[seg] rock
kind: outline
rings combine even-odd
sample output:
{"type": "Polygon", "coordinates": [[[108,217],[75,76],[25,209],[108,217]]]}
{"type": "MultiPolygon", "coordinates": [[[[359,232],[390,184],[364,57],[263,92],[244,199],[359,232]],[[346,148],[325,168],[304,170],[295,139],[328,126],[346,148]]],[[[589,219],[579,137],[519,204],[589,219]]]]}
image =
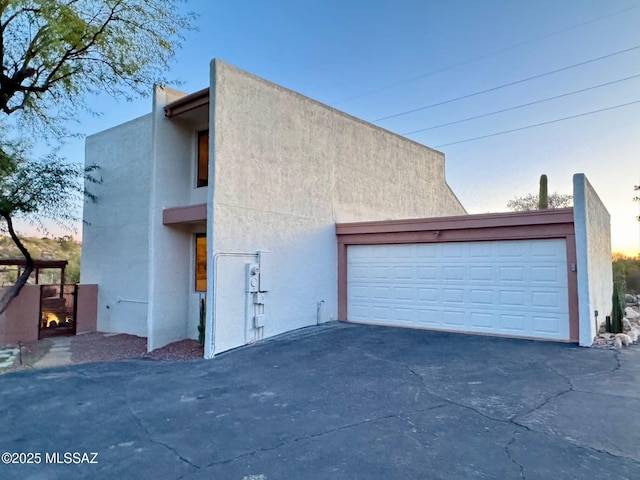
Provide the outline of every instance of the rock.
{"type": "Polygon", "coordinates": [[[623,329],[625,332],[631,329],[632,328],[631,325],[630,321],[626,318],[623,318],[622,321],[623,329]]]}
{"type": "Polygon", "coordinates": [[[613,336],[614,335],[608,332],[603,332],[605,333],[601,333],[599,336],[606,340],[610,340],[613,336]]]}
{"type": "Polygon", "coordinates": [[[633,295],[629,294],[625,294],[625,302],[628,304],[636,304],[637,302],[637,297],[633,295]]]}
{"type": "Polygon", "coordinates": [[[614,345],[618,343],[618,339],[622,345],[627,346],[631,345],[633,343],[629,335],[622,333],[618,334],[616,334],[614,341],[614,345]]]}
{"type": "Polygon", "coordinates": [[[631,319],[636,319],[640,318],[640,313],[637,312],[637,311],[630,307],[626,307],[625,310],[626,318],[631,319]]]}

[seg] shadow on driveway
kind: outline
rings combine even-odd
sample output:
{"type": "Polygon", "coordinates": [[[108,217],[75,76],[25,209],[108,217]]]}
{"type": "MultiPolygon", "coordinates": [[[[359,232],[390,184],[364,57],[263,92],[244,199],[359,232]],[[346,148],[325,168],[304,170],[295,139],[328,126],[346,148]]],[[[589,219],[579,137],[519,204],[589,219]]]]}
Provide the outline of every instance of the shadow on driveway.
{"type": "Polygon", "coordinates": [[[313,327],[224,354],[211,361],[173,362],[142,360],[81,365],[38,371],[26,371],[0,376],[0,452],[40,453],[40,463],[0,466],[0,479],[55,478],[118,478],[275,480],[280,479],[537,479],[640,479],[640,372],[640,350],[636,346],[621,351],[586,349],[564,344],[335,323],[327,326],[313,327]]]}

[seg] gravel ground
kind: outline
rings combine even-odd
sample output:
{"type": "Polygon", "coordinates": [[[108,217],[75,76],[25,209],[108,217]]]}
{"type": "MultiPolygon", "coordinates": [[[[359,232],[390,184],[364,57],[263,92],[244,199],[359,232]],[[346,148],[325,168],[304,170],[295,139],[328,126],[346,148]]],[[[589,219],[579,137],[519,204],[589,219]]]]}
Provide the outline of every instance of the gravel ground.
{"type": "Polygon", "coordinates": [[[97,332],[74,336],[71,341],[71,359],[73,363],[101,362],[139,358],[150,358],[155,360],[176,361],[203,359],[203,349],[196,340],[184,340],[172,343],[166,346],[147,353],[147,338],[124,334],[108,334],[97,332]]]}
{"type": "MultiPolygon", "coordinates": [[[[69,348],[71,355],[70,359],[73,364],[114,361],[131,359],[146,358],[159,361],[183,361],[203,359],[203,349],[196,340],[184,340],[175,342],[150,352],[146,351],[147,338],[124,334],[113,334],[97,332],[93,332],[70,337],[69,348]]],[[[11,372],[34,368],[35,364],[47,354],[56,343],[56,338],[46,338],[32,343],[22,344],[20,351],[13,364],[0,369],[0,375],[11,372]]]]}

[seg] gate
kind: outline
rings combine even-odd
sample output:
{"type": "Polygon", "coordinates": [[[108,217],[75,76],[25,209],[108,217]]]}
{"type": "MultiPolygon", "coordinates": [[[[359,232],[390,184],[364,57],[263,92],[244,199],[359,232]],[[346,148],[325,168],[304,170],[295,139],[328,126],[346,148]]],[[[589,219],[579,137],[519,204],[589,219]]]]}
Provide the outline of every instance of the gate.
{"type": "Polygon", "coordinates": [[[41,339],[47,337],[59,335],[75,335],[76,329],[77,293],[78,285],[41,285],[40,300],[39,331],[38,338],[41,339]]]}

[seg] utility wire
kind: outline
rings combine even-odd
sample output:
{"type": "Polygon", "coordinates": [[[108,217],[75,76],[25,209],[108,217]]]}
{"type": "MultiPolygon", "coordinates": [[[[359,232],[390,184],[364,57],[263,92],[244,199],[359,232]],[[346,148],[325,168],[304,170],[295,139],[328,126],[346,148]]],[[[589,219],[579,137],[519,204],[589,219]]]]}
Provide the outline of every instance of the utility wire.
{"type": "Polygon", "coordinates": [[[459,144],[496,136],[514,132],[564,121],[567,120],[590,115],[602,112],[624,107],[640,103],[640,100],[630,102],[626,103],[600,109],[583,113],[561,118],[539,123],[508,130],[462,140],[434,146],[433,148],[439,148],[459,144]]]}
{"type": "Polygon", "coordinates": [[[441,124],[404,133],[401,135],[410,135],[422,132],[436,129],[469,121],[494,115],[533,105],[542,103],[576,94],[626,81],[640,77],[640,73],[632,76],[577,90],[554,96],[503,109],[479,115],[441,124]]]}
{"type": "Polygon", "coordinates": [[[625,53],[635,50],[640,49],[640,44],[633,47],[581,62],[543,73],[487,89],[469,94],[457,97],[425,106],[372,120],[369,122],[376,123],[385,120],[402,116],[460,100],[472,97],[529,81],[571,69],[601,60],[625,53]]]}
{"type": "Polygon", "coordinates": [[[639,8],[640,4],[631,7],[578,24],[559,30],[522,42],[500,49],[467,59],[457,63],[397,82],[344,99],[333,103],[334,106],[346,103],[356,99],[389,89],[443,72],[450,70],[459,66],[461,66],[507,51],[543,40],[550,37],[606,19],[639,8]]]}

